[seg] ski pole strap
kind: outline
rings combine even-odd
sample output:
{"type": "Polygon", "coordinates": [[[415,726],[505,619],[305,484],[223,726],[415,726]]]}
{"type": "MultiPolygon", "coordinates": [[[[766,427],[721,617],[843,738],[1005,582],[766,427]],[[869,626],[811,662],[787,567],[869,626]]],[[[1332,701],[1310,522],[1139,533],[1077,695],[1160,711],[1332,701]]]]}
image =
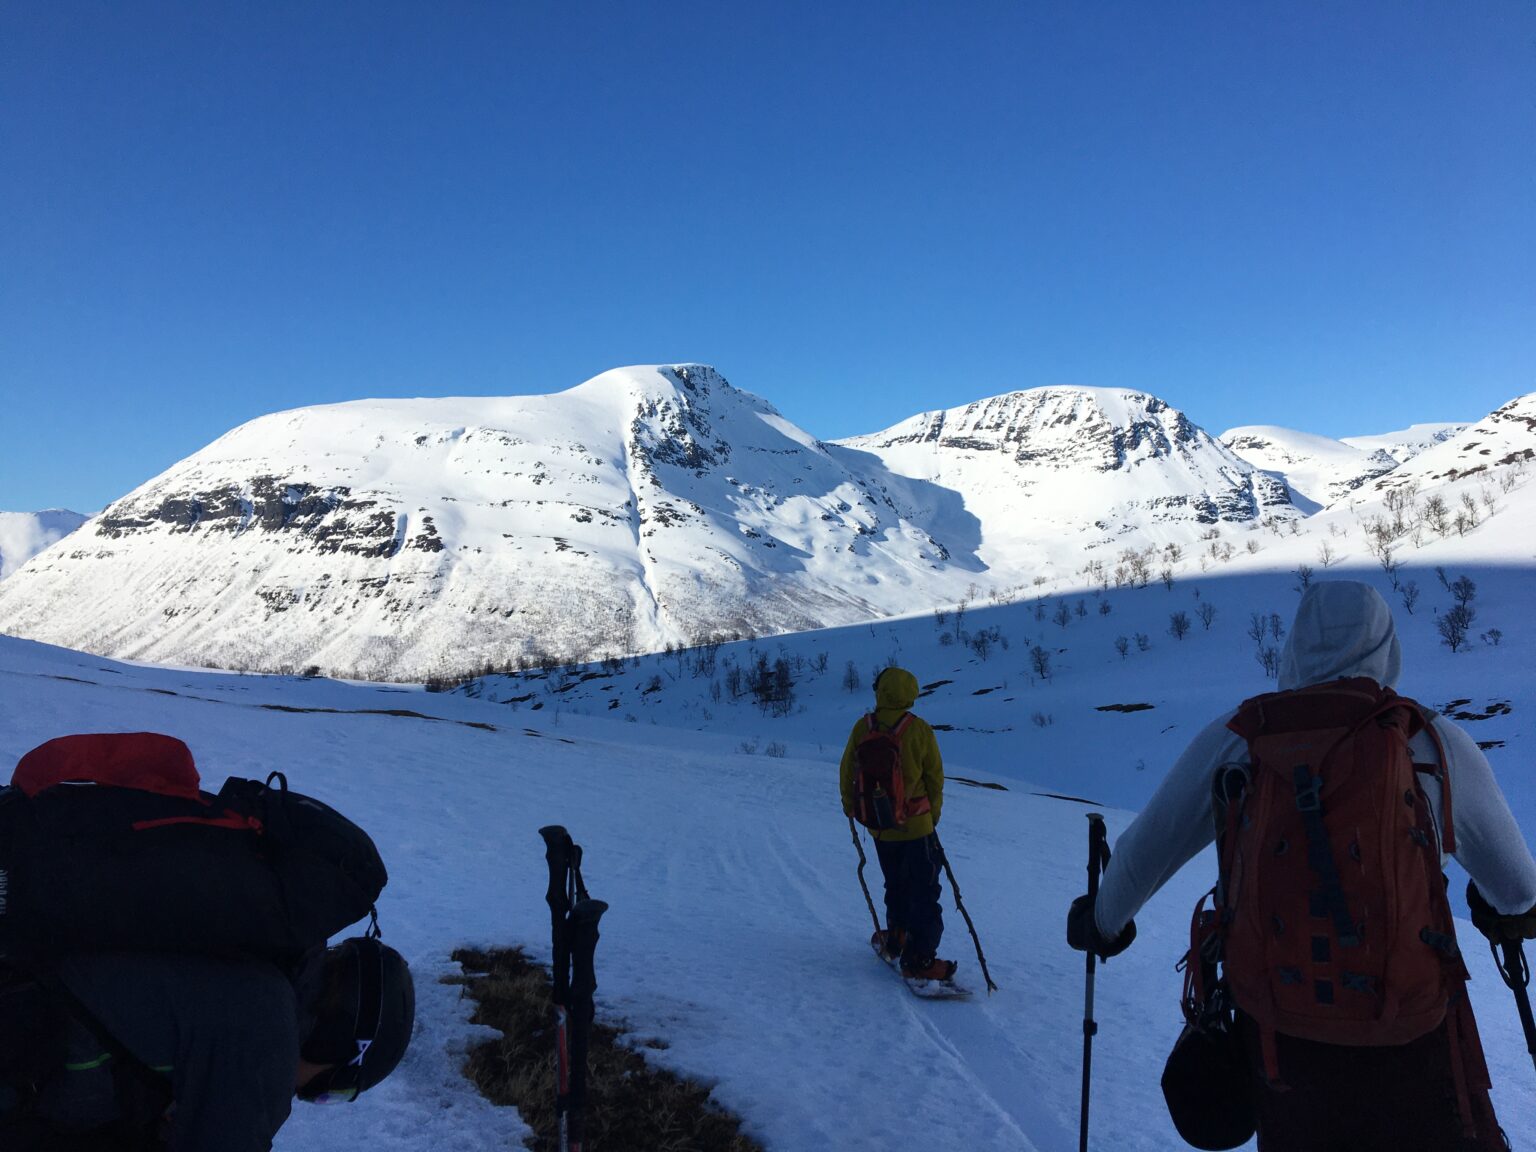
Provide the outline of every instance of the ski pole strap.
{"type": "Polygon", "coordinates": [[[1489,943],[1501,977],[1514,995],[1529,1053],[1536,1059],[1536,1019],[1533,1015],[1528,989],[1531,976],[1529,964],[1521,941],[1503,941],[1497,945],[1489,943]]]}

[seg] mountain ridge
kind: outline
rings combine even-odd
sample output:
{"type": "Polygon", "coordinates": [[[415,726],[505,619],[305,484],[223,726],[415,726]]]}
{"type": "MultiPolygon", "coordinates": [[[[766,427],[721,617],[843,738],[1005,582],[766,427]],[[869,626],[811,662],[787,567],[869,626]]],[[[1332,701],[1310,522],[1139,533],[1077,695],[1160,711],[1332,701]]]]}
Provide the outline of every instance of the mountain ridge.
{"type": "MultiPolygon", "coordinates": [[[[704,364],[617,368],[560,392],[534,396],[361,400],[276,412],[237,427],[127,494],[61,546],[36,557],[0,588],[0,629],[40,640],[141,660],[269,670],[315,668],[337,675],[418,680],[491,667],[570,661],[902,615],[964,600],[1020,598],[1030,586],[1090,570],[1101,581],[1130,565],[1145,580],[1152,559],[1175,565],[1224,533],[1282,530],[1313,510],[1292,503],[1284,476],[1246,460],[1159,398],[1136,390],[1064,386],[1006,393],[839,441],[822,441],[704,364]]],[[[1493,442],[1479,432],[1471,449],[1453,435],[1414,457],[1443,470],[1425,483],[1454,483],[1446,453],[1479,452],[1493,442]]],[[[1517,400],[1498,426],[1499,459],[1536,441],[1517,400]]],[[[1209,545],[1211,561],[1231,559],[1231,540],[1209,545]]]]}

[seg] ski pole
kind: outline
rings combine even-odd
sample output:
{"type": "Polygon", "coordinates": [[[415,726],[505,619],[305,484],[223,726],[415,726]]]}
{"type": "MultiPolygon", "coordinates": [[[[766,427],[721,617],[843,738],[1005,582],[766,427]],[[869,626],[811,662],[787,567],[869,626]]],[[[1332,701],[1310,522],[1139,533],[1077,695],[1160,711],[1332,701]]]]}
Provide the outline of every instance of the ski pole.
{"type": "Polygon", "coordinates": [[[875,930],[877,934],[882,931],[880,921],[874,906],[870,892],[864,878],[864,871],[867,861],[857,830],[853,817],[849,815],[848,819],[851,834],[859,859],[857,872],[859,883],[874,923],[875,930]]]}
{"type": "Polygon", "coordinates": [[[979,963],[989,995],[998,989],[990,975],[977,932],[971,919],[963,904],[960,891],[946,853],[935,830],[933,834],[935,844],[955,898],[957,907],[965,921],[973,939],[979,963]]]}
{"type": "Polygon", "coordinates": [[[577,849],[564,826],[552,825],[538,830],[545,842],[549,879],[546,899],[551,911],[552,952],[551,1006],[555,1028],[555,1105],[558,1129],[558,1148],[563,1152],[568,1148],[567,1111],[570,1083],[570,1025],[568,1009],[570,994],[570,945],[568,919],[572,904],[570,890],[573,878],[573,857],[577,849]]]}
{"type": "MultiPolygon", "coordinates": [[[[1086,963],[1085,1011],[1083,1029],[1083,1070],[1081,1095],[1079,1152],[1087,1152],[1088,1139],[1091,1072],[1092,1041],[1097,1031],[1097,1025],[1093,1017],[1096,963],[1096,955],[1091,949],[1087,952],[1086,963]]],[[[1098,813],[1089,813],[1088,907],[1090,916],[1096,904],[1101,870],[1108,864],[1109,856],[1103,816],[1098,813]]]]}
{"type": "Polygon", "coordinates": [[[1529,964],[1523,948],[1523,942],[1518,940],[1505,940],[1496,945],[1490,944],[1501,978],[1514,994],[1529,1053],[1536,1063],[1536,1020],[1533,1015],[1528,988],[1531,976],[1529,964]]]}
{"type": "Polygon", "coordinates": [[[573,1025],[569,1053],[571,1069],[564,1121],[565,1141],[561,1152],[583,1152],[585,1146],[588,1046],[590,1027],[595,1014],[593,997],[596,987],[594,953],[599,934],[597,924],[609,905],[600,900],[584,898],[575,904],[570,914],[571,947],[574,969],[571,987],[571,1017],[573,1025]]]}

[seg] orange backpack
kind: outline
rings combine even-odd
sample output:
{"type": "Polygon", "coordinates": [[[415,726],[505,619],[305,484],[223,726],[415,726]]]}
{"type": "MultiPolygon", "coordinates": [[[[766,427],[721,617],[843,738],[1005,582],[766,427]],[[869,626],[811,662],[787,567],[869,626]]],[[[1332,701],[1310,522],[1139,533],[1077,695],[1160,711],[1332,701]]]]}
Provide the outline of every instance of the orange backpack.
{"type": "Polygon", "coordinates": [[[1430,719],[1417,703],[1362,677],[1260,696],[1244,702],[1228,727],[1248,741],[1251,777],[1225,813],[1217,916],[1225,978],[1234,1001],[1259,1027],[1266,1074],[1279,1083],[1275,1033],[1338,1045],[1400,1045],[1438,1028],[1468,977],[1456,943],[1440,851],[1454,852],[1450,784],[1430,719]],[[1434,736],[1440,763],[1415,766],[1408,742],[1421,730],[1434,736]],[[1444,839],[1418,777],[1422,771],[1439,777],[1444,839]]]}
{"type": "Polygon", "coordinates": [[[854,748],[853,797],[853,816],[870,830],[880,831],[901,828],[910,817],[930,811],[930,803],[926,795],[910,801],[906,798],[901,745],[902,736],[913,717],[907,712],[890,731],[879,728],[875,713],[866,716],[866,731],[854,748]]]}

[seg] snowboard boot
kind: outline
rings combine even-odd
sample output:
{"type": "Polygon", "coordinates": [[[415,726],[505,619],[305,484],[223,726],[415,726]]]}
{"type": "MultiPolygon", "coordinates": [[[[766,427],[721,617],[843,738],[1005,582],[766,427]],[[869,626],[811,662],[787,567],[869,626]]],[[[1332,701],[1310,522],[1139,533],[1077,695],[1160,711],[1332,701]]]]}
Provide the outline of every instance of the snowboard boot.
{"type": "Polygon", "coordinates": [[[901,973],[904,978],[911,980],[931,980],[948,981],[952,979],[957,968],[957,962],[950,960],[943,960],[931,957],[926,961],[902,961],[901,973]]]}
{"type": "Polygon", "coordinates": [[[878,930],[872,935],[871,944],[875,951],[888,962],[895,962],[901,955],[905,942],[906,933],[902,928],[891,930],[878,930]]]}

